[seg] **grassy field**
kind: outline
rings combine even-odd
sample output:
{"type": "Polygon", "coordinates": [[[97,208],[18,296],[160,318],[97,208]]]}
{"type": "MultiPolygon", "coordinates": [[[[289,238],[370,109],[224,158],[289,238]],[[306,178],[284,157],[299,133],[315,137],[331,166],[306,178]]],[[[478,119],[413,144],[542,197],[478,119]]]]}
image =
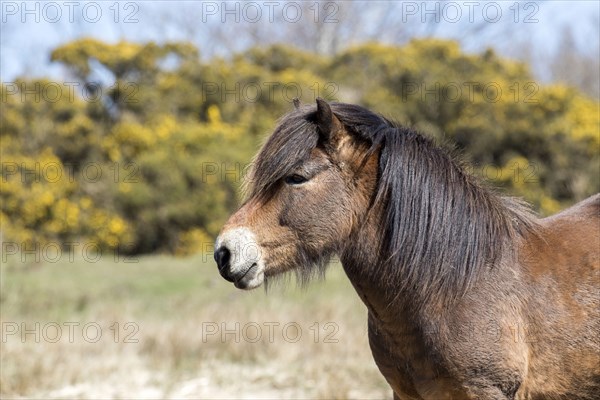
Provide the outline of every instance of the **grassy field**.
{"type": "Polygon", "coordinates": [[[294,283],[269,289],[269,294],[261,289],[249,292],[239,291],[219,276],[211,256],[200,255],[187,259],[158,256],[128,260],[101,257],[97,262],[61,257],[58,262],[39,262],[3,255],[0,273],[2,338],[0,385],[2,398],[370,398],[391,398],[391,391],[377,370],[368,348],[365,309],[337,264],[331,266],[324,281],[315,281],[306,289],[298,289],[294,283]]]}

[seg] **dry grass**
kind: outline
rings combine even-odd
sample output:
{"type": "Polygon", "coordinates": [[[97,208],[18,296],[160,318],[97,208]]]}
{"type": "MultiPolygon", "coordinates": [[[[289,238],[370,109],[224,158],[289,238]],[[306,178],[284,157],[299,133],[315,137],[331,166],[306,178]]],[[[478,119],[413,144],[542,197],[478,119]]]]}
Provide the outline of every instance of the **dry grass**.
{"type": "Polygon", "coordinates": [[[2,398],[267,398],[391,398],[391,392],[374,365],[367,342],[366,311],[337,264],[331,267],[326,281],[312,283],[308,289],[300,290],[291,285],[286,288],[276,288],[265,294],[263,290],[241,292],[220,278],[210,258],[201,256],[188,259],[160,257],[141,258],[138,263],[117,263],[107,258],[95,263],[65,260],[55,264],[24,263],[16,257],[1,265],[1,316],[3,333],[0,381],[2,398]],[[90,325],[87,338],[82,333],[86,323],[97,323],[103,334],[94,344],[95,328],[90,325]],[[22,336],[22,323],[35,331],[35,323],[40,323],[38,341],[33,333],[22,336]],[[56,344],[50,341],[57,335],[54,326],[47,323],[60,324],[62,333],[56,344]],[[125,343],[125,336],[135,328],[139,329],[131,338],[138,343],[125,343]],[[298,341],[294,341],[298,331],[291,324],[285,333],[283,327],[294,322],[302,333],[298,341]],[[64,323],[73,323],[73,342],[69,340],[69,328],[64,323]],[[221,337],[223,327],[238,333],[238,341],[233,332],[221,337]],[[119,324],[119,336],[115,339],[115,321],[119,324]],[[7,334],[15,325],[19,328],[15,334],[7,334]],[[210,335],[208,329],[216,327],[217,333],[210,335]],[[256,340],[258,326],[262,335],[256,340]]]}

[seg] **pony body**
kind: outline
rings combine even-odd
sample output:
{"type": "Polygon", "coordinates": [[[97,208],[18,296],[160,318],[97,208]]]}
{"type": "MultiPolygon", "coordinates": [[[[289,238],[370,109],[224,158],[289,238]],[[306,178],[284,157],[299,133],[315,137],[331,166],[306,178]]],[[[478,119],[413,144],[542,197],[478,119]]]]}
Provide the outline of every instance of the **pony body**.
{"type": "Polygon", "coordinates": [[[340,103],[329,104],[319,99],[316,106],[299,106],[284,118],[258,154],[249,184],[249,196],[239,210],[229,219],[216,242],[215,255],[221,274],[240,288],[252,289],[287,271],[295,271],[303,282],[322,272],[330,256],[339,255],[346,273],[368,310],[369,342],[378,367],[399,399],[476,399],[595,398],[600,390],[600,294],[600,195],[596,195],[551,218],[539,219],[520,201],[500,196],[467,173],[455,156],[417,132],[400,126],[359,106],[340,103]],[[252,245],[259,249],[255,256],[245,258],[240,249],[252,245]]]}

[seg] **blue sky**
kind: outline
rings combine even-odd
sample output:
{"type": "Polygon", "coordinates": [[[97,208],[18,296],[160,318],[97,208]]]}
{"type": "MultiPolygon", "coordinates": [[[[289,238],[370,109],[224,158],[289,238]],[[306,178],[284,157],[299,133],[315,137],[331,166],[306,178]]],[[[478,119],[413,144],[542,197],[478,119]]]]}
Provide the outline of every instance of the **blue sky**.
{"type": "MultiPolygon", "coordinates": [[[[241,35],[236,37],[236,33],[244,24],[244,19],[255,18],[255,8],[262,10],[262,16],[255,24],[273,24],[273,38],[277,36],[278,28],[301,28],[300,24],[309,24],[316,15],[307,15],[294,26],[284,21],[269,23],[267,2],[256,1],[250,6],[243,2],[230,2],[225,5],[233,14],[219,9],[223,2],[177,1],[137,1],[133,2],[97,1],[76,2],[1,1],[0,80],[7,82],[21,75],[60,77],[64,72],[59,66],[50,64],[49,53],[54,47],[82,36],[90,36],[111,42],[123,39],[139,41],[152,40],[158,41],[191,39],[205,56],[222,53],[220,39],[211,35],[208,31],[211,24],[224,26],[229,46],[241,50],[246,43],[241,35]],[[241,15],[241,23],[235,22],[236,14],[241,15]],[[180,21],[186,21],[187,25],[182,26],[180,21]]],[[[435,25],[434,36],[461,39],[466,50],[477,51],[490,46],[509,56],[520,46],[528,41],[537,55],[554,52],[564,32],[564,26],[572,29],[577,46],[580,50],[595,56],[599,54],[600,40],[599,35],[600,1],[569,1],[521,2],[517,16],[514,1],[492,2],[476,2],[477,8],[469,8],[469,2],[406,2],[396,2],[398,14],[392,16],[398,23],[413,27],[415,36],[430,34],[429,27],[435,25]],[[431,22],[433,17],[426,12],[439,6],[445,13],[438,24],[422,24],[422,19],[431,22]],[[471,34],[469,29],[475,24],[483,22],[489,27],[481,33],[471,34]],[[502,17],[494,21],[497,4],[501,7],[502,17]],[[484,21],[484,7],[489,20],[484,21]],[[473,21],[468,20],[468,13],[472,13],[473,21]],[[457,19],[457,10],[462,16],[457,19]],[[529,14],[530,20],[524,21],[529,14]]],[[[361,21],[361,32],[368,33],[391,15],[384,14],[389,2],[365,3],[361,21]]],[[[349,2],[320,2],[318,18],[325,18],[328,12],[340,17],[349,2]]],[[[543,63],[539,62],[537,73],[543,77],[543,63]]],[[[288,7],[288,17],[293,19],[293,7],[288,7]]],[[[285,2],[275,2],[283,10],[285,2]]],[[[381,40],[385,41],[386,32],[381,32],[381,40]]],[[[281,19],[280,10],[272,12],[281,19]]],[[[353,41],[363,40],[359,34],[353,41]]],[[[345,24],[341,17],[338,23],[345,24]]]]}

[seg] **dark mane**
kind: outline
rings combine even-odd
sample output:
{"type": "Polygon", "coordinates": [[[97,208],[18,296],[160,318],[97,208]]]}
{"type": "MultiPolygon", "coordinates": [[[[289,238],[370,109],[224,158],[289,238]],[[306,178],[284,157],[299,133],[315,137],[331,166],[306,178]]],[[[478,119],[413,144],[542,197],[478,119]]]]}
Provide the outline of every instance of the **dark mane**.
{"type": "MultiPolygon", "coordinates": [[[[371,149],[380,148],[378,186],[374,204],[382,204],[380,257],[381,265],[365,266],[373,277],[384,274],[383,278],[401,282],[404,287],[416,288],[424,298],[446,294],[453,297],[462,294],[485,269],[498,261],[504,250],[510,248],[518,237],[528,231],[535,231],[535,219],[525,204],[512,198],[502,197],[467,173],[460,161],[452,152],[438,145],[431,139],[411,129],[399,125],[360,106],[341,103],[330,103],[332,111],[350,133],[370,143],[371,149]],[[382,269],[383,264],[391,266],[382,269]]],[[[311,150],[318,146],[319,136],[315,122],[316,105],[302,107],[284,116],[257,156],[249,183],[250,197],[266,198],[276,188],[276,184],[296,165],[309,157],[311,150]]]]}

